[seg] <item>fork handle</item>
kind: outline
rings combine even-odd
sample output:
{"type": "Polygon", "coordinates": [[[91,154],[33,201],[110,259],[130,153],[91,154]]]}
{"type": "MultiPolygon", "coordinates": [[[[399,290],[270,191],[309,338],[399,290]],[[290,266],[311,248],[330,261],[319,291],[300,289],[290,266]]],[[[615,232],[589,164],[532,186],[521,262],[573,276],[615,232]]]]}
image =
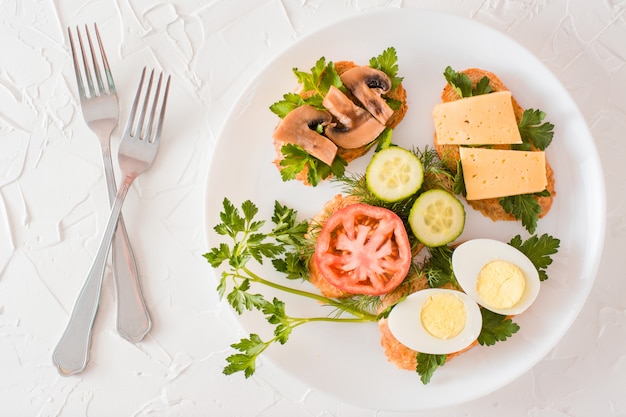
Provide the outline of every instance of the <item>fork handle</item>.
{"type": "MultiPolygon", "coordinates": [[[[122,215],[120,214],[112,245],[112,263],[117,302],[117,330],[120,335],[127,340],[134,343],[141,341],[151,328],[151,320],[143,296],[136,263],[122,215]]],[[[103,153],[106,180],[110,204],[114,201],[117,193],[111,158],[110,149],[106,149],[103,153]]]]}
{"type": "Polygon", "coordinates": [[[64,332],[53,353],[53,362],[61,375],[67,376],[79,373],[85,368],[89,360],[89,353],[94,322],[98,308],[102,283],[110,246],[118,221],[122,205],[129,188],[130,184],[125,182],[120,188],[116,196],[107,225],[95,258],[91,268],[76,301],[68,323],[64,332]]]}
{"type": "Polygon", "coordinates": [[[121,215],[112,244],[112,258],[117,299],[117,330],[120,335],[127,340],[134,343],[141,341],[151,328],[151,319],[144,300],[138,277],[138,273],[131,248],[128,243],[127,233],[121,215]]]}

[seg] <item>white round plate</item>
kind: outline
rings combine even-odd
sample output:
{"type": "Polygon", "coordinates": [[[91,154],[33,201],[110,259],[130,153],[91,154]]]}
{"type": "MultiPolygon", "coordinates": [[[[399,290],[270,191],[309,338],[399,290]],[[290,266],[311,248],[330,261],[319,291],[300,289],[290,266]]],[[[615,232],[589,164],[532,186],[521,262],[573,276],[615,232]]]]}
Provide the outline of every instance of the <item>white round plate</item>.
{"type": "MultiPolygon", "coordinates": [[[[294,181],[283,183],[277,170],[272,164],[275,156],[271,134],[279,119],[267,108],[297,85],[291,68],[308,71],[320,56],[332,61],[351,60],[364,65],[389,46],[396,48],[410,108],[404,120],[394,132],[394,142],[405,147],[432,145],[433,131],[431,112],[445,84],[443,72],[448,64],[457,70],[476,67],[492,71],[500,77],[523,107],[543,110],[555,126],[555,137],[547,152],[548,158],[555,171],[557,196],[551,211],[539,224],[538,233],[548,233],[560,239],[561,245],[534,305],[515,319],[522,329],[506,342],[489,347],[479,346],[456,358],[437,370],[428,385],[423,385],[416,373],[397,369],[383,354],[377,323],[339,324],[318,323],[301,326],[294,331],[286,345],[273,345],[263,354],[280,368],[314,388],[361,407],[390,410],[420,410],[454,405],[483,396],[507,384],[531,368],[559,341],[580,311],[593,283],[601,254],[605,227],[605,195],[602,171],[592,137],[577,107],[559,81],[541,62],[524,48],[497,31],[462,18],[414,9],[392,9],[367,14],[333,25],[298,41],[269,64],[249,85],[229,116],[215,149],[208,175],[206,191],[206,229],[209,249],[224,241],[212,231],[219,218],[223,199],[228,197],[237,207],[248,198],[259,207],[260,217],[270,222],[275,199],[297,210],[303,219],[312,217],[328,199],[341,191],[329,181],[313,189],[294,181]]],[[[467,225],[461,239],[480,237],[508,241],[517,234],[526,235],[521,225],[511,222],[493,222],[468,207],[467,225]]],[[[295,316],[324,316],[331,310],[316,303],[258,286],[252,290],[285,301],[288,314],[295,316]]],[[[245,331],[268,336],[271,329],[260,313],[246,313],[237,317],[245,331]]],[[[310,284],[289,281],[265,264],[257,270],[267,278],[314,291],[310,284]]],[[[367,156],[348,165],[351,172],[363,172],[368,160],[367,156]]]]}

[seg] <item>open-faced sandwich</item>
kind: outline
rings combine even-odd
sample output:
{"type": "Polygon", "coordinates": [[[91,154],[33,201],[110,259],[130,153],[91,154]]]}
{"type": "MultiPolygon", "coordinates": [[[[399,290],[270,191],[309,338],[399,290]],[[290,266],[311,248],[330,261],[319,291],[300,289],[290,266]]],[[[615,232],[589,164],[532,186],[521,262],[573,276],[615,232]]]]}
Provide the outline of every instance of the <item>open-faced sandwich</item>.
{"type": "Polygon", "coordinates": [[[388,48],[380,56],[370,59],[369,65],[358,65],[351,61],[328,62],[322,56],[309,73],[293,70],[299,83],[294,92],[285,94],[282,100],[271,105],[269,109],[281,118],[273,134],[277,156],[274,162],[280,171],[283,180],[297,179],[308,185],[315,186],[322,180],[334,175],[341,176],[347,163],[365,154],[377,140],[399,124],[407,110],[406,92],[401,84],[402,78],[398,77],[397,55],[394,48],[388,48]]]}
{"type": "Polygon", "coordinates": [[[550,209],[555,195],[555,183],[552,169],[546,158],[545,151],[553,137],[553,125],[543,121],[545,114],[539,110],[529,109],[524,110],[496,74],[481,69],[473,68],[458,72],[449,67],[443,72],[447,82],[441,94],[442,102],[434,107],[433,116],[435,127],[434,143],[440,157],[457,176],[455,191],[464,195],[471,206],[493,220],[520,220],[530,233],[534,232],[538,219],[546,215],[550,209]]]}

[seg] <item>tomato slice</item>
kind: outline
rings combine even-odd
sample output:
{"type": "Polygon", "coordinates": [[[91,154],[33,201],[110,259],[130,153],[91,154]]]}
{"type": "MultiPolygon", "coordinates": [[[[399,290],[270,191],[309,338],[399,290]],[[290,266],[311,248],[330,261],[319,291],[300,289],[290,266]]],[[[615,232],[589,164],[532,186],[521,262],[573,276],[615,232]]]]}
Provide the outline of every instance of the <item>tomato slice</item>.
{"type": "Polygon", "coordinates": [[[401,219],[393,212],[384,208],[363,204],[353,204],[339,210],[328,218],[317,237],[314,258],[320,272],[328,282],[345,292],[355,294],[380,295],[390,292],[402,282],[409,270],[412,257],[408,235],[401,219]]]}

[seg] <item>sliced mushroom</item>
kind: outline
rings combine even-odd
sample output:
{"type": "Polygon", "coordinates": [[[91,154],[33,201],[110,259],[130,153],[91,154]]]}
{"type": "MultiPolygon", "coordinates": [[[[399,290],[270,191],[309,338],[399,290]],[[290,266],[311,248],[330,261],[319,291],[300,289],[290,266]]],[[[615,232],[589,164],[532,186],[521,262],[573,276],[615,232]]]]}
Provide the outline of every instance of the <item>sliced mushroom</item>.
{"type": "Polygon", "coordinates": [[[323,105],[338,121],[338,123],[332,123],[327,126],[325,130],[326,135],[339,147],[347,149],[353,149],[361,147],[371,142],[378,137],[385,127],[374,118],[365,110],[355,104],[342,92],[338,88],[331,86],[323,101],[323,105]]]}
{"type": "Polygon", "coordinates": [[[386,102],[382,95],[390,91],[392,83],[388,75],[381,71],[367,66],[357,66],[343,73],[340,77],[343,83],[369,112],[382,124],[386,124],[394,112],[386,102]]]}
{"type": "Polygon", "coordinates": [[[319,125],[325,127],[331,122],[332,118],[328,112],[317,109],[309,105],[302,105],[289,112],[279,124],[276,128],[273,135],[274,139],[287,143],[296,144],[303,148],[306,152],[331,166],[337,153],[337,147],[333,142],[316,131],[319,125]]]}

